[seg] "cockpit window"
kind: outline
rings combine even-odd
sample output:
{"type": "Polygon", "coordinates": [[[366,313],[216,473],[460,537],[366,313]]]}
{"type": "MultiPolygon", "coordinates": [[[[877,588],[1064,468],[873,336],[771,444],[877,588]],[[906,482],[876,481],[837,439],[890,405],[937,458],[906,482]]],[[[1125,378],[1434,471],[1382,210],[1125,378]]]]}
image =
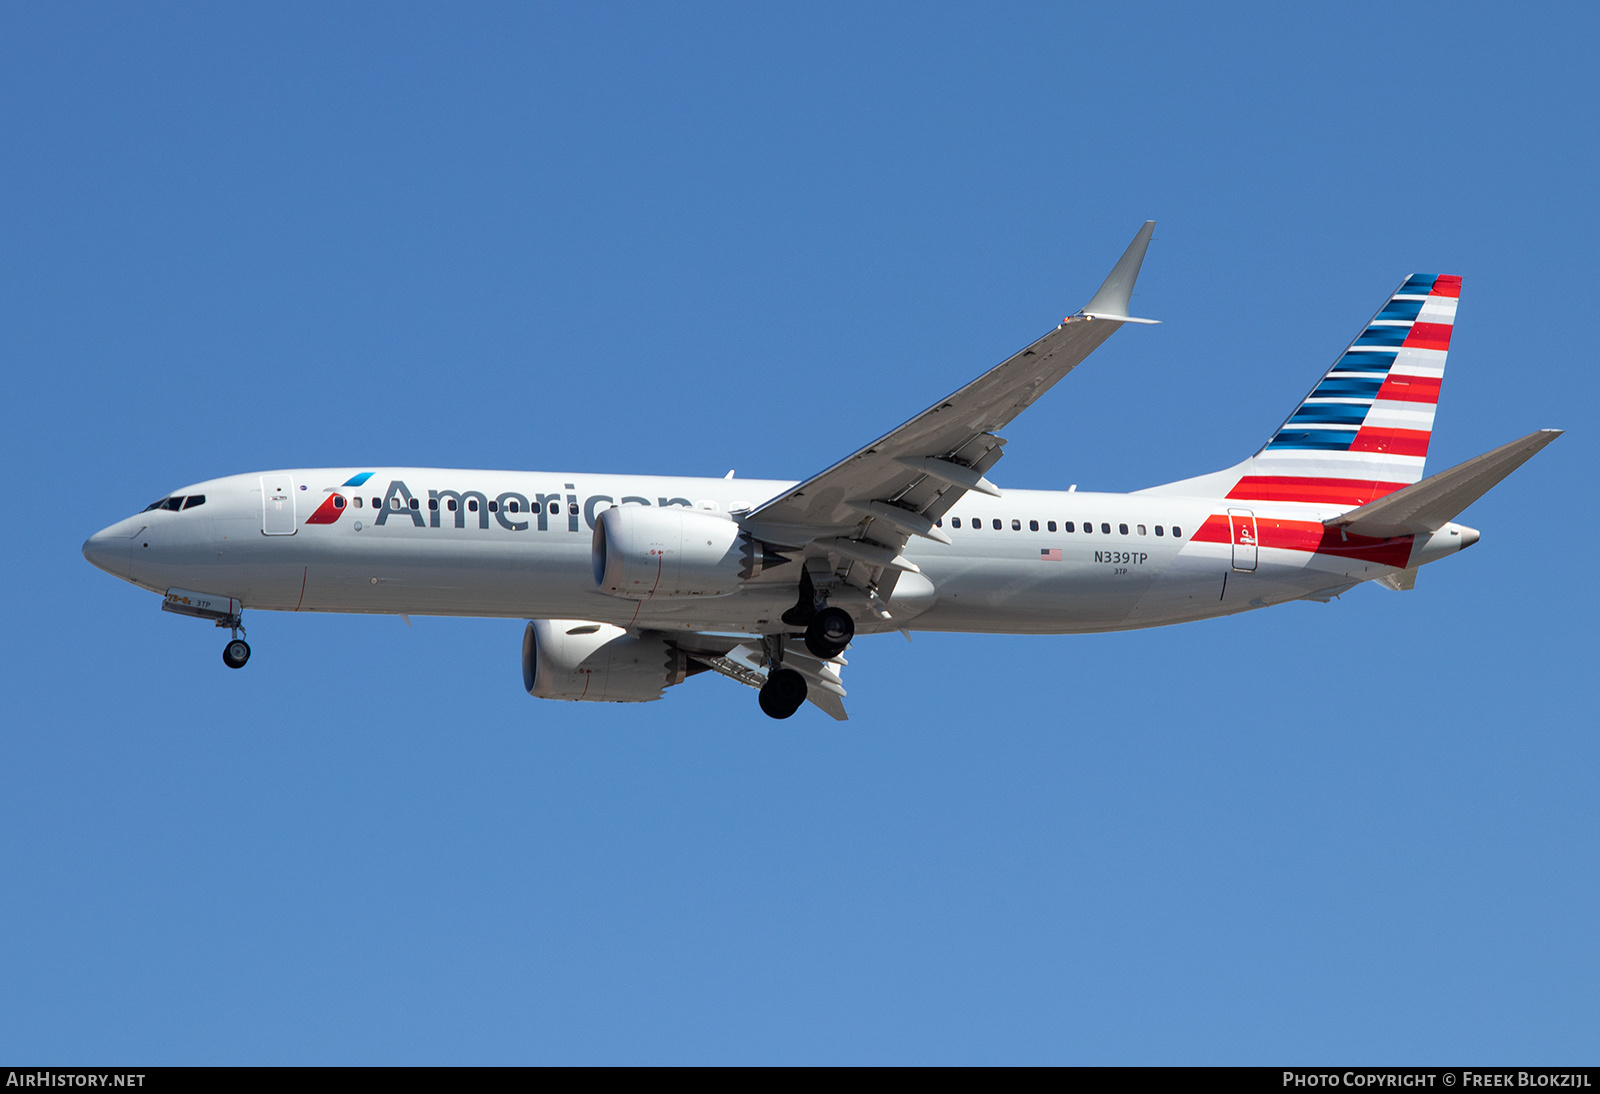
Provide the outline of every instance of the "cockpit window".
{"type": "Polygon", "coordinates": [[[206,495],[194,495],[192,496],[172,496],[161,499],[146,506],[142,512],[149,512],[155,510],[176,511],[196,507],[205,503],[206,495]]]}

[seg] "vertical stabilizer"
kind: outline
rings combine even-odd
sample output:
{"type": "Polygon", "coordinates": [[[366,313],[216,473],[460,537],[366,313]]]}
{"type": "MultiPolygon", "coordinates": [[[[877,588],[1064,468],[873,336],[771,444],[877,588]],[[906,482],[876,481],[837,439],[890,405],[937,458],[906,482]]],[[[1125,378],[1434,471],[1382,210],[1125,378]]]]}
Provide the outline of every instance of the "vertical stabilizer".
{"type": "Polygon", "coordinates": [[[1255,456],[1226,471],[1151,489],[1150,493],[1197,493],[1243,500],[1303,502],[1344,507],[1364,505],[1422,479],[1461,286],[1459,276],[1416,274],[1405,280],[1335,362],[1309,394],[1255,456]]]}

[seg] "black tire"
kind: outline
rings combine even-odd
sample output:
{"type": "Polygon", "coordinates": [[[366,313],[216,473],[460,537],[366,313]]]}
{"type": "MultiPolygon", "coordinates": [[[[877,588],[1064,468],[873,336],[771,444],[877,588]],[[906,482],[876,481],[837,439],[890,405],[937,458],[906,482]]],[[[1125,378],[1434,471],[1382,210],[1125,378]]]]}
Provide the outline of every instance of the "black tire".
{"type": "Polygon", "coordinates": [[[793,670],[780,668],[770,672],[767,683],[759,690],[759,704],[764,713],[775,719],[786,719],[792,716],[805,701],[808,689],[804,676],[793,670]]]}
{"type": "Polygon", "coordinates": [[[233,669],[241,668],[248,662],[251,652],[248,643],[241,639],[234,639],[225,645],[223,653],[223,660],[226,666],[233,669]]]}
{"type": "Polygon", "coordinates": [[[847,648],[854,636],[855,628],[853,619],[848,612],[836,607],[827,607],[816,613],[805,634],[805,645],[813,655],[825,660],[837,656],[847,648]]]}

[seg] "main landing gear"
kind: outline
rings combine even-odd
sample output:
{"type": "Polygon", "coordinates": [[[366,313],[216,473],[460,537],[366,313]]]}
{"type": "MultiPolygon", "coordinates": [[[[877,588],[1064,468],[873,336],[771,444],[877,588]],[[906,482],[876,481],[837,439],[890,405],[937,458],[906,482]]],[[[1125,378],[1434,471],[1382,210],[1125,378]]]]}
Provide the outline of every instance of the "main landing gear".
{"type": "Polygon", "coordinates": [[[759,704],[763,712],[775,719],[786,719],[793,715],[805,701],[808,688],[804,678],[798,671],[774,667],[769,673],[767,682],[759,689],[759,704]]]}
{"type": "Polygon", "coordinates": [[[785,636],[781,634],[765,635],[762,640],[766,664],[768,669],[766,682],[759,688],[758,701],[763,712],[773,719],[788,719],[806,702],[808,687],[805,677],[797,671],[783,667],[785,636]]]}
{"type": "Polygon", "coordinates": [[[794,607],[782,614],[783,623],[796,627],[805,627],[804,642],[809,652],[819,659],[830,660],[843,652],[854,638],[855,626],[852,616],[841,608],[828,606],[826,590],[818,590],[809,568],[801,574],[798,600],[794,607]]]}
{"type": "Polygon", "coordinates": [[[824,607],[816,612],[805,633],[805,645],[812,654],[821,659],[828,660],[837,656],[845,650],[853,639],[855,628],[853,620],[849,613],[837,607],[824,607]]]}
{"type": "MultiPolygon", "coordinates": [[[[826,592],[817,589],[809,568],[802,572],[796,605],[781,616],[782,622],[797,629],[804,626],[804,644],[810,655],[823,661],[829,661],[839,656],[853,640],[855,629],[853,617],[845,609],[827,605],[826,592]]],[[[783,666],[784,634],[774,634],[764,639],[768,680],[759,690],[759,703],[764,713],[775,719],[790,718],[807,699],[808,683],[801,673],[783,666]]]]}

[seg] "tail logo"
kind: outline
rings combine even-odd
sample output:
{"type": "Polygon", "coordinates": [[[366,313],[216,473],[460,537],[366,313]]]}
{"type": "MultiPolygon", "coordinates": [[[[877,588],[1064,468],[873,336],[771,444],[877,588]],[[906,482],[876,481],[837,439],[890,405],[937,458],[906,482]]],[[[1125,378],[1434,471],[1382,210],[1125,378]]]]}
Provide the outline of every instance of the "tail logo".
{"type": "Polygon", "coordinates": [[[1460,276],[1416,274],[1409,278],[1361,332],[1268,444],[1267,451],[1298,450],[1387,453],[1399,456],[1425,457],[1461,286],[1460,276]]]}

